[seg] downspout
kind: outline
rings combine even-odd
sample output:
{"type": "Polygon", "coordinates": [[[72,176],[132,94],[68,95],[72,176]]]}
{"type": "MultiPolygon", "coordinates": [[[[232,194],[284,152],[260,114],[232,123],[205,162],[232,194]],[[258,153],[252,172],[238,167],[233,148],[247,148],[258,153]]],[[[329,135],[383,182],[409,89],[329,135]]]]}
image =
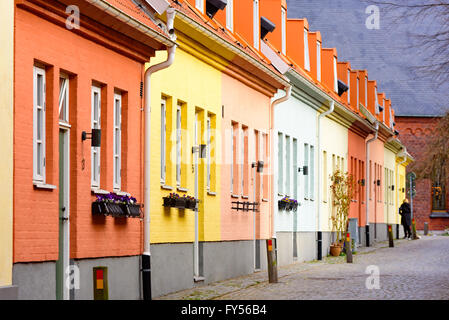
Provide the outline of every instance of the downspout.
{"type": "MultiPolygon", "coordinates": [[[[390,213],[389,206],[390,204],[388,202],[388,196],[386,200],[385,198],[384,201],[387,200],[387,226],[389,225],[390,217],[390,213]]],[[[385,145],[389,143],[395,139],[395,135],[394,135],[390,137],[386,140],[385,145]]],[[[386,181],[384,178],[384,189],[385,187],[386,181]]]]}
{"type": "MultiPolygon", "coordinates": [[[[398,189],[399,183],[399,166],[400,166],[407,161],[407,150],[405,146],[403,146],[402,150],[398,155],[399,157],[399,154],[403,154],[404,160],[399,163],[398,165],[397,174],[397,178],[396,182],[397,186],[397,207],[398,209],[400,205],[399,203],[400,199],[399,198],[399,187],[398,189]]],[[[397,237],[399,240],[399,222],[397,225],[397,237]]],[[[395,213],[398,214],[398,212],[395,213]]]]}
{"type": "Polygon", "coordinates": [[[333,99],[330,102],[330,109],[325,112],[320,114],[318,118],[317,132],[316,135],[317,139],[318,159],[318,179],[317,183],[318,193],[317,191],[318,197],[317,224],[317,260],[322,260],[322,232],[320,231],[321,223],[320,225],[321,202],[321,183],[322,179],[321,175],[322,175],[321,161],[322,157],[321,156],[320,131],[321,123],[321,119],[329,115],[334,112],[335,103],[333,99]]]}
{"type": "MultiPolygon", "coordinates": [[[[291,92],[292,86],[288,85],[285,89],[286,94],[282,97],[275,100],[271,103],[271,121],[270,125],[271,137],[271,154],[273,158],[272,160],[271,158],[272,170],[271,168],[272,173],[271,177],[272,183],[272,188],[273,190],[275,185],[274,176],[274,172],[275,168],[273,167],[274,159],[274,126],[275,106],[279,104],[288,100],[291,96],[291,92]]],[[[276,240],[275,221],[275,201],[272,201],[273,206],[272,207],[272,238],[276,240]]],[[[275,240],[275,250],[277,250],[276,242],[275,240]]],[[[272,196],[276,196],[274,193],[272,196]]]]}
{"type": "Polygon", "coordinates": [[[376,119],[375,126],[375,130],[374,137],[370,139],[366,142],[366,184],[364,185],[368,186],[366,193],[365,199],[366,203],[366,246],[368,247],[370,246],[369,239],[369,198],[370,188],[373,186],[370,186],[370,168],[369,164],[370,156],[370,151],[369,147],[370,143],[374,142],[378,137],[379,123],[376,119]]]}
{"type": "MultiPolygon", "coordinates": [[[[144,95],[145,115],[145,145],[144,168],[144,244],[144,248],[142,256],[142,270],[143,293],[144,300],[151,300],[151,264],[150,241],[150,209],[151,165],[150,166],[151,151],[151,77],[153,73],[169,67],[173,63],[177,46],[176,44],[167,49],[168,53],[167,60],[163,62],[150,67],[145,73],[144,95]]],[[[174,41],[177,39],[173,29],[175,14],[175,8],[170,8],[166,10],[167,16],[167,29],[169,30],[170,38],[174,41]]]]}

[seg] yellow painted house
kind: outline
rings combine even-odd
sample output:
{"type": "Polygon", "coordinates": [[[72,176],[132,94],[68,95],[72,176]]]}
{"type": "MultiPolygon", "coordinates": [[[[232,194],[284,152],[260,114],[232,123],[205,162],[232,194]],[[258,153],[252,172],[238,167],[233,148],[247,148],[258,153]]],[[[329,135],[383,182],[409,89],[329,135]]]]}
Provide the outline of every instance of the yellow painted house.
{"type": "Polygon", "coordinates": [[[2,44],[2,49],[0,53],[0,108],[2,116],[0,118],[0,149],[2,153],[0,160],[0,179],[1,183],[0,204],[0,298],[12,298],[16,295],[16,291],[12,286],[13,232],[13,80],[13,70],[14,62],[13,58],[14,46],[14,1],[0,1],[0,41],[2,44]]]}

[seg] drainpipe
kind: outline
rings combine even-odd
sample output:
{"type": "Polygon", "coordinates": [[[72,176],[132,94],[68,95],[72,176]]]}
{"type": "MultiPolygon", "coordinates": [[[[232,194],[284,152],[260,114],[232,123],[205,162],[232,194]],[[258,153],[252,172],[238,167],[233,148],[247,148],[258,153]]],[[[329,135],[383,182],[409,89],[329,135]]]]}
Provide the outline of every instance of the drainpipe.
{"type": "Polygon", "coordinates": [[[370,246],[369,239],[369,194],[370,189],[372,186],[370,188],[370,172],[369,167],[370,153],[369,144],[373,142],[378,138],[379,123],[376,119],[375,126],[375,130],[374,137],[367,141],[366,144],[366,186],[368,186],[367,190],[366,191],[366,240],[366,246],[368,247],[370,246]]]}
{"type": "Polygon", "coordinates": [[[334,100],[330,100],[330,109],[325,112],[320,114],[318,118],[317,132],[316,137],[317,137],[318,163],[318,179],[317,183],[318,193],[317,191],[318,197],[317,224],[317,260],[322,260],[322,233],[320,230],[321,225],[320,224],[321,202],[321,183],[322,179],[321,174],[322,176],[321,161],[322,157],[321,156],[320,131],[321,123],[321,119],[331,114],[334,110],[335,104],[334,100]]]}
{"type": "MultiPolygon", "coordinates": [[[[173,63],[177,46],[176,44],[167,49],[168,53],[167,60],[163,62],[150,67],[145,73],[144,106],[145,104],[145,145],[144,168],[144,180],[145,184],[144,189],[144,248],[142,256],[142,270],[143,294],[144,300],[151,300],[151,264],[150,241],[150,191],[151,183],[150,179],[151,175],[150,169],[151,147],[151,124],[151,75],[156,72],[169,67],[173,63]]],[[[175,15],[175,9],[170,7],[167,11],[167,27],[171,38],[174,42],[176,38],[173,27],[175,15]]]]}
{"type": "MultiPolygon", "coordinates": [[[[288,100],[291,96],[291,92],[292,86],[288,85],[285,89],[286,94],[282,97],[277,99],[271,103],[271,117],[270,130],[272,134],[271,135],[271,154],[273,158],[271,162],[272,164],[272,173],[274,173],[274,169],[273,165],[274,161],[274,121],[275,111],[274,107],[279,104],[288,100]]],[[[273,206],[272,209],[273,214],[272,215],[272,238],[276,240],[275,222],[275,208],[276,202],[272,201],[273,206]]],[[[274,178],[274,174],[272,174],[272,187],[274,190],[275,183],[274,178]]],[[[277,245],[275,240],[275,250],[277,250],[277,245]]]]}
{"type": "MultiPolygon", "coordinates": [[[[396,183],[397,185],[397,206],[399,209],[399,200],[400,202],[399,195],[399,187],[398,189],[399,183],[399,166],[400,166],[407,161],[407,150],[405,146],[404,145],[401,151],[398,155],[403,154],[403,156],[404,160],[399,163],[398,166],[396,183]]],[[[397,224],[397,237],[399,240],[399,224],[397,224]]]]}

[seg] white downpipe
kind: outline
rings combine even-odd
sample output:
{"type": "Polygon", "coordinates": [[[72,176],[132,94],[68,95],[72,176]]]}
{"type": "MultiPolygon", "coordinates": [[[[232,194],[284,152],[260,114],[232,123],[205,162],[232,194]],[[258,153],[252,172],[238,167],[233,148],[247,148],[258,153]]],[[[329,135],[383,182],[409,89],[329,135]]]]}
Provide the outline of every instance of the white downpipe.
{"type": "Polygon", "coordinates": [[[369,201],[369,197],[370,189],[372,186],[370,184],[370,168],[369,164],[370,158],[370,151],[369,147],[370,143],[374,142],[378,137],[379,123],[380,122],[376,121],[375,126],[375,130],[374,137],[370,139],[366,142],[366,181],[365,185],[368,187],[366,191],[365,202],[366,200],[366,226],[369,226],[369,206],[370,208],[369,201]]]}
{"type": "MultiPolygon", "coordinates": [[[[168,53],[167,60],[163,62],[150,67],[145,73],[144,103],[145,107],[145,146],[144,169],[144,183],[145,181],[144,190],[144,246],[143,255],[151,256],[150,251],[150,206],[151,168],[150,164],[151,154],[151,78],[152,74],[156,72],[169,67],[173,63],[177,46],[176,44],[167,49],[168,53]]],[[[176,12],[174,8],[169,8],[167,11],[167,28],[169,31],[172,40],[175,41],[176,37],[174,33],[173,25],[176,12]]]]}
{"type": "Polygon", "coordinates": [[[321,202],[321,192],[322,170],[321,165],[322,155],[320,139],[321,135],[320,129],[321,127],[321,118],[323,118],[331,114],[334,110],[335,104],[334,100],[330,100],[330,109],[325,112],[319,115],[318,119],[317,132],[317,142],[318,156],[317,154],[318,160],[318,179],[317,183],[318,193],[317,191],[318,196],[318,200],[317,221],[317,231],[320,231],[321,224],[320,224],[321,202]]]}
{"type": "MultiPolygon", "coordinates": [[[[405,159],[398,164],[396,181],[397,189],[396,187],[397,193],[397,207],[399,207],[399,200],[400,202],[399,195],[399,167],[404,163],[407,161],[407,150],[405,146],[403,146],[402,151],[397,155],[403,154],[403,158],[405,159]]],[[[395,213],[398,214],[398,212],[395,213]]]]}
{"type": "MultiPolygon", "coordinates": [[[[291,92],[292,86],[290,85],[284,89],[286,93],[283,97],[277,99],[271,103],[271,129],[270,127],[271,135],[271,154],[272,160],[271,158],[272,167],[271,172],[272,170],[272,189],[275,190],[274,171],[275,169],[273,165],[274,163],[274,144],[275,138],[274,129],[275,121],[274,116],[275,118],[275,112],[274,107],[279,104],[288,100],[291,96],[291,92]]],[[[272,229],[273,235],[271,237],[276,238],[275,216],[276,206],[277,202],[273,198],[272,205],[272,229]]],[[[276,197],[277,193],[273,193],[272,197],[276,197]]]]}

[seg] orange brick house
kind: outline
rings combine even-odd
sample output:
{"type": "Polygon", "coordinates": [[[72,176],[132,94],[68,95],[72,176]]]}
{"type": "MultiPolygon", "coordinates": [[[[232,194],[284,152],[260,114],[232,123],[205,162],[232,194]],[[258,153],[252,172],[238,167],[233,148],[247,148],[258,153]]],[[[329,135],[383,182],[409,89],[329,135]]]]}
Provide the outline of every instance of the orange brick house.
{"type": "Polygon", "coordinates": [[[111,192],[135,197],[140,204],[143,200],[143,101],[141,89],[145,65],[155,54],[155,50],[164,50],[173,43],[151,16],[131,5],[131,1],[47,0],[15,0],[14,128],[14,222],[13,283],[19,287],[19,299],[35,298],[46,299],[93,299],[92,266],[108,266],[109,286],[109,298],[140,298],[139,261],[143,248],[141,220],[129,217],[115,217],[93,214],[92,205],[98,195],[111,192]],[[92,140],[82,140],[83,132],[91,133],[92,129],[101,129],[101,147],[91,147],[92,140]],[[66,275],[73,276],[72,286],[65,286],[66,275]]]}

